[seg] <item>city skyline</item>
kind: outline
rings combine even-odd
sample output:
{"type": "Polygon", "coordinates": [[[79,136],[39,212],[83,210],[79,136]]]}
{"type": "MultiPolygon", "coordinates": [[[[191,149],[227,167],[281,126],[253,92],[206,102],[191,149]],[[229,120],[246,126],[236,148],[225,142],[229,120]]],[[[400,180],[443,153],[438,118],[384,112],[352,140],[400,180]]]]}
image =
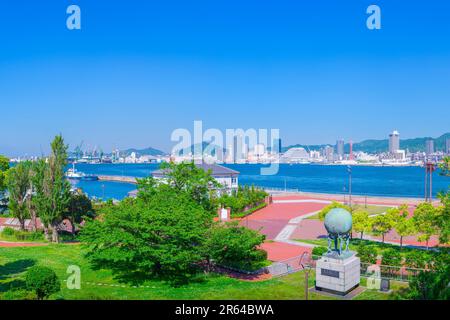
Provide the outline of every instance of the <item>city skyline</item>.
{"type": "Polygon", "coordinates": [[[106,7],[100,3],[79,1],[83,20],[81,30],[70,31],[66,27],[66,3],[31,2],[21,7],[20,1],[7,3],[0,13],[0,34],[5,50],[0,51],[0,104],[2,115],[0,154],[39,154],[48,152],[48,143],[54,135],[61,133],[72,147],[84,141],[107,150],[149,146],[168,151],[171,147],[170,134],[177,128],[191,129],[193,120],[202,120],[209,128],[252,128],[279,129],[283,145],[304,144],[335,144],[336,139],[359,141],[367,139],[384,139],[387,132],[399,127],[404,139],[427,136],[436,137],[449,131],[448,124],[450,93],[446,88],[450,77],[450,43],[441,40],[448,38],[450,27],[445,18],[450,5],[442,1],[431,1],[425,6],[412,6],[407,2],[377,1],[382,11],[382,30],[370,31],[366,26],[368,2],[328,0],[320,4],[283,1],[247,2],[227,1],[165,4],[161,3],[111,3],[106,7]],[[421,110],[432,110],[435,116],[426,123],[421,110]]]}
{"type": "MultiPolygon", "coordinates": [[[[366,139],[359,141],[355,141],[338,138],[331,143],[321,143],[312,145],[297,143],[288,145],[284,143],[282,138],[277,138],[271,142],[277,153],[284,153],[290,148],[295,148],[299,146],[305,146],[314,150],[319,150],[317,147],[321,149],[328,147],[332,147],[334,152],[339,158],[349,154],[348,147],[350,143],[354,145],[360,143],[364,144],[370,141],[375,141],[379,142],[386,141],[387,143],[386,149],[379,152],[374,152],[375,154],[382,153],[394,154],[398,152],[406,152],[401,144],[412,140],[423,139],[423,152],[427,154],[438,152],[450,153],[450,132],[446,132],[438,137],[432,137],[428,136],[408,138],[402,138],[399,131],[393,130],[380,139],[366,139]],[[434,141],[443,137],[445,138],[442,146],[438,148],[435,147],[434,141]],[[395,135],[395,142],[392,141],[392,135],[395,135]]],[[[168,155],[172,153],[174,149],[160,149],[149,145],[145,146],[126,146],[122,148],[114,147],[110,150],[104,149],[101,145],[86,143],[82,140],[81,143],[74,145],[68,144],[68,151],[75,154],[81,152],[88,154],[93,153],[100,154],[100,153],[113,155],[118,152],[130,152],[149,151],[168,155]]],[[[208,145],[214,146],[214,150],[221,150],[222,153],[231,152],[233,159],[239,152],[236,150],[241,149],[246,152],[254,150],[249,148],[249,145],[234,136],[232,145],[224,145],[223,149],[217,148],[220,146],[210,141],[202,141],[202,150],[204,151],[208,145]]],[[[21,154],[7,153],[2,153],[8,156],[16,158],[29,157],[38,157],[47,155],[42,148],[42,152],[38,154],[25,153],[21,154]]],[[[271,152],[271,146],[266,143],[257,143],[254,148],[263,148],[267,152],[271,152]]],[[[195,148],[195,143],[190,146],[193,151],[195,148]]],[[[172,147],[177,143],[173,142],[172,147]]],[[[178,154],[179,150],[174,153],[178,154]]]]}

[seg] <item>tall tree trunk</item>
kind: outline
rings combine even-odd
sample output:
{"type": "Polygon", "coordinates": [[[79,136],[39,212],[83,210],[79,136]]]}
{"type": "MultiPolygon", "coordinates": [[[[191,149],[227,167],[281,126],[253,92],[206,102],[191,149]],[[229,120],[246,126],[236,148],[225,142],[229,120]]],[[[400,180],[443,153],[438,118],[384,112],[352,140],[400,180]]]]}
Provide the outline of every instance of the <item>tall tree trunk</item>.
{"type": "Polygon", "coordinates": [[[361,232],[360,239],[363,240],[363,233],[365,232],[361,232]]]}
{"type": "Polygon", "coordinates": [[[30,214],[31,219],[31,223],[32,231],[35,232],[37,231],[37,218],[35,209],[32,205],[30,200],[28,200],[28,207],[30,214]]]}
{"type": "Polygon", "coordinates": [[[57,224],[53,223],[52,226],[52,242],[59,243],[59,236],[57,226],[57,224]]]}
{"type": "Polygon", "coordinates": [[[19,220],[18,218],[20,226],[18,227],[20,227],[20,231],[25,231],[25,220],[24,218],[20,218],[19,220]]]}
{"type": "Polygon", "coordinates": [[[45,238],[47,241],[51,241],[51,237],[49,233],[49,229],[48,226],[44,226],[44,232],[45,238]]]}
{"type": "Polygon", "coordinates": [[[385,239],[384,241],[385,237],[385,235],[383,232],[382,237],[382,243],[384,243],[385,239]]]}
{"type": "Polygon", "coordinates": [[[33,208],[31,211],[32,228],[32,231],[35,232],[37,231],[37,217],[35,209],[33,208]]]}
{"type": "Polygon", "coordinates": [[[400,236],[400,249],[402,249],[403,241],[403,236],[400,236]]]}

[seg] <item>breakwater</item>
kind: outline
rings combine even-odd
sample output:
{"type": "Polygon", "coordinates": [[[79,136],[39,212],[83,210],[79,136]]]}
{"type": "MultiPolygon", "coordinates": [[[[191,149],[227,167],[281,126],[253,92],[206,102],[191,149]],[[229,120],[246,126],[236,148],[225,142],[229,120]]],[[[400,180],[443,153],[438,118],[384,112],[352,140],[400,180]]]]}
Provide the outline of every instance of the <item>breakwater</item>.
{"type": "Polygon", "coordinates": [[[137,182],[136,177],[127,176],[123,176],[105,175],[98,175],[98,179],[101,181],[119,182],[126,183],[137,184],[137,182]]]}

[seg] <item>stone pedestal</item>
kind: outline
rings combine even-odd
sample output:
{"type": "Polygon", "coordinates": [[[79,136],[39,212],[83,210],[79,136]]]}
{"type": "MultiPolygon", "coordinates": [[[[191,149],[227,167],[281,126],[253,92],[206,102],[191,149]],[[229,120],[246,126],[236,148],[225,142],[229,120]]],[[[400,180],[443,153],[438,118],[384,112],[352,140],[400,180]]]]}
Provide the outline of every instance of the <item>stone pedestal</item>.
{"type": "Polygon", "coordinates": [[[326,254],[319,259],[316,264],[316,290],[328,292],[341,295],[345,295],[360,285],[360,259],[357,257],[355,252],[350,251],[345,253],[341,257],[335,253],[326,254]]]}

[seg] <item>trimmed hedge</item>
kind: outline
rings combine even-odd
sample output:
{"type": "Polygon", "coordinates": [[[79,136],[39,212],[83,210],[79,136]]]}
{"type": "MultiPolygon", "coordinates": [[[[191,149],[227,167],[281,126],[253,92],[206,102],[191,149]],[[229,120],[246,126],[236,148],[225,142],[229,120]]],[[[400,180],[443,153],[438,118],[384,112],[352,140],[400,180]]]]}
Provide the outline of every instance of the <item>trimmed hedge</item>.
{"type": "Polygon", "coordinates": [[[5,227],[1,233],[1,237],[8,240],[17,241],[44,241],[45,239],[44,235],[42,231],[30,232],[32,231],[24,231],[16,230],[12,228],[8,227],[5,227]]]}

